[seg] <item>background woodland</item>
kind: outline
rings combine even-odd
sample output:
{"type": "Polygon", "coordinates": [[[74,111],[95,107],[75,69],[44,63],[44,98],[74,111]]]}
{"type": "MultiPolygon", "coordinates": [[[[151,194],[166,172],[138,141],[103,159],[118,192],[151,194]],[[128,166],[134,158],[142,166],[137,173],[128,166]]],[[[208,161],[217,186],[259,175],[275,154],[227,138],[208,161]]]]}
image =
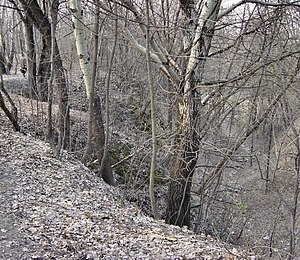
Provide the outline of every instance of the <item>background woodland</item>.
{"type": "Polygon", "coordinates": [[[119,186],[128,200],[137,204],[143,211],[157,219],[165,219],[166,223],[179,226],[187,226],[196,233],[211,235],[221,240],[248,248],[267,258],[293,259],[299,256],[299,226],[300,158],[299,125],[300,15],[300,1],[275,1],[243,0],[235,3],[218,0],[142,1],[120,0],[111,1],[91,0],[0,0],[0,61],[1,83],[0,106],[12,123],[13,129],[47,140],[58,159],[65,149],[72,153],[112,186],[119,186]],[[25,79],[20,72],[20,68],[26,69],[25,79]]]}

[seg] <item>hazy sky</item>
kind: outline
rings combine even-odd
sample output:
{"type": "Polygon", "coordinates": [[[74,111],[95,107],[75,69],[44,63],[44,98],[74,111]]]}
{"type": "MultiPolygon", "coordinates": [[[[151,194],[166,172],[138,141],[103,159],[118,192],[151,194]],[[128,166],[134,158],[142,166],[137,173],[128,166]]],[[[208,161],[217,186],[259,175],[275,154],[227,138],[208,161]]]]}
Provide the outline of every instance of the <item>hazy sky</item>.
{"type": "Polygon", "coordinates": [[[238,2],[240,0],[222,0],[222,6],[227,7],[227,6],[231,6],[233,4],[238,2]]]}

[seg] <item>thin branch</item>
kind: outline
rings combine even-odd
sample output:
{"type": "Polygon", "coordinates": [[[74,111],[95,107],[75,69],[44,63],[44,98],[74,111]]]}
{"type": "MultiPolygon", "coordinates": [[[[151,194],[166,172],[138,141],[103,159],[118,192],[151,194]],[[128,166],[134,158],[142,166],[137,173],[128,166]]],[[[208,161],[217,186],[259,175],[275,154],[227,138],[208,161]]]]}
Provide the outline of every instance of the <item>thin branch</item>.
{"type": "Polygon", "coordinates": [[[202,190],[206,187],[211,185],[212,181],[219,175],[227,164],[229,160],[234,154],[238,149],[247,139],[260,125],[268,116],[270,112],[271,112],[273,108],[280,100],[286,92],[291,86],[294,82],[299,72],[300,68],[300,58],[299,56],[296,67],[293,73],[290,77],[289,81],[286,85],[281,91],[272,101],[268,107],[263,114],[246,129],[243,133],[240,139],[238,139],[234,145],[229,149],[227,151],[223,158],[222,158],[216,166],[215,169],[210,172],[207,177],[203,182],[201,186],[200,190],[202,190]]]}
{"type": "Polygon", "coordinates": [[[240,6],[247,3],[251,3],[260,5],[265,6],[276,7],[285,6],[300,7],[300,1],[298,0],[290,2],[281,3],[277,3],[267,2],[256,0],[242,0],[232,5],[226,9],[222,12],[220,12],[217,18],[217,20],[219,20],[223,18],[223,17],[227,15],[235,9],[240,6]]]}

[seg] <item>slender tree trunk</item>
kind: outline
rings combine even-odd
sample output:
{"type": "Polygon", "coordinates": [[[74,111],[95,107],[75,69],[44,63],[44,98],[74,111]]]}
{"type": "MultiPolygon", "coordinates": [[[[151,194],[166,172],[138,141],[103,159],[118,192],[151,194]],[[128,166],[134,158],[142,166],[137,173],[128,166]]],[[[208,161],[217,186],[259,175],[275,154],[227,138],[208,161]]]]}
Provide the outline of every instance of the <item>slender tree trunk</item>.
{"type": "Polygon", "coordinates": [[[297,212],[298,204],[300,192],[300,154],[299,152],[295,159],[296,182],[295,184],[293,201],[293,205],[292,205],[290,214],[291,216],[290,230],[290,234],[289,253],[288,260],[292,260],[295,259],[296,247],[296,232],[297,212]]]}
{"type": "Polygon", "coordinates": [[[13,125],[15,131],[20,131],[20,127],[17,121],[16,113],[14,112],[17,110],[12,110],[12,112],[11,113],[7,107],[6,107],[4,99],[2,94],[0,91],[0,106],[1,108],[9,119],[13,125]]]}
{"type": "Polygon", "coordinates": [[[156,122],[155,99],[155,91],[152,72],[150,54],[150,25],[149,4],[149,0],[146,0],[146,19],[147,23],[146,36],[146,57],[147,63],[148,79],[150,90],[151,112],[151,117],[152,139],[152,154],[150,171],[149,182],[149,193],[152,211],[153,214],[155,219],[158,219],[159,217],[154,190],[154,185],[155,177],[157,150],[156,122]]]}
{"type": "Polygon", "coordinates": [[[266,165],[265,180],[265,192],[268,193],[269,191],[269,186],[271,179],[270,180],[271,166],[271,159],[273,142],[274,128],[273,123],[274,125],[274,120],[276,109],[275,107],[274,110],[269,118],[269,122],[267,122],[267,129],[266,134],[267,148],[266,147],[267,153],[266,165]]]}
{"type": "MultiPolygon", "coordinates": [[[[103,179],[106,182],[111,185],[115,185],[115,182],[111,166],[109,154],[106,151],[105,145],[107,142],[105,136],[102,113],[101,100],[99,96],[94,97],[94,87],[96,74],[92,73],[96,73],[96,69],[97,63],[94,59],[94,69],[92,69],[92,65],[90,59],[87,49],[87,28],[85,25],[83,18],[83,11],[81,3],[81,0],[72,0],[70,7],[72,14],[72,19],[74,27],[74,31],[77,51],[79,58],[80,67],[84,78],[87,96],[88,100],[93,100],[93,103],[89,112],[90,116],[93,115],[90,119],[92,122],[92,128],[93,138],[96,147],[99,166],[99,174],[103,179]]],[[[93,57],[96,59],[97,55],[93,57]]],[[[110,122],[106,122],[107,125],[110,122]]]]}
{"type": "Polygon", "coordinates": [[[83,160],[86,164],[91,155],[93,146],[92,142],[93,136],[93,116],[94,92],[97,70],[98,59],[99,37],[99,27],[100,13],[99,0],[95,0],[95,19],[93,40],[94,42],[93,62],[92,73],[92,82],[90,88],[85,90],[90,92],[88,94],[87,92],[88,102],[88,134],[86,146],[84,155],[83,156],[83,160]]]}
{"type": "MultiPolygon", "coordinates": [[[[109,153],[109,138],[110,130],[109,132],[110,116],[110,87],[111,77],[116,49],[118,37],[118,18],[115,18],[114,35],[114,40],[110,58],[108,67],[108,71],[106,79],[105,90],[105,131],[103,132],[105,140],[104,147],[103,156],[101,162],[100,169],[100,173],[103,177],[105,179],[109,180],[109,184],[114,185],[116,184],[113,176],[113,172],[111,166],[110,158],[109,153]]],[[[117,8],[116,10],[116,15],[117,13],[117,8]]]]}
{"type": "Polygon", "coordinates": [[[93,122],[94,143],[97,144],[97,150],[96,148],[98,161],[101,165],[99,167],[99,176],[102,177],[105,182],[113,186],[115,186],[115,182],[111,166],[110,158],[107,153],[105,158],[104,156],[105,156],[104,150],[105,144],[105,134],[103,120],[102,112],[101,101],[100,97],[98,95],[94,97],[93,122]]]}
{"type": "Polygon", "coordinates": [[[51,43],[51,73],[48,84],[48,97],[47,118],[47,132],[46,136],[47,140],[51,147],[56,157],[58,158],[60,154],[60,146],[56,147],[53,140],[53,115],[52,111],[53,99],[53,83],[55,75],[56,70],[55,63],[55,40],[57,21],[57,17],[56,8],[55,4],[57,4],[57,1],[53,1],[53,4],[48,0],[49,2],[50,7],[51,27],[52,42],[51,43]]]}
{"type": "Polygon", "coordinates": [[[58,104],[58,113],[57,115],[58,119],[59,141],[58,146],[61,146],[63,148],[69,148],[70,140],[70,112],[69,101],[68,86],[67,84],[62,60],[60,55],[58,45],[55,39],[55,60],[56,76],[55,78],[57,86],[58,104]]]}
{"type": "Polygon", "coordinates": [[[0,49],[0,70],[2,74],[7,74],[5,63],[5,59],[3,54],[0,49]]]}
{"type": "Polygon", "coordinates": [[[3,32],[2,24],[3,22],[1,16],[0,19],[0,66],[1,74],[7,74],[7,69],[6,54],[6,47],[3,32]]]}
{"type": "Polygon", "coordinates": [[[4,87],[3,80],[3,76],[0,70],[0,107],[4,112],[11,122],[15,130],[16,131],[20,131],[20,127],[18,123],[17,110],[17,109],[13,101],[4,87]],[[5,102],[4,98],[1,92],[3,92],[6,97],[11,105],[12,109],[10,112],[5,103],[5,102]]]}
{"type": "MultiPolygon", "coordinates": [[[[7,69],[10,74],[11,72],[11,70],[13,66],[13,62],[15,57],[16,52],[15,49],[15,42],[16,38],[14,33],[11,38],[11,42],[10,51],[8,56],[8,60],[7,69]]],[[[13,19],[12,23],[12,27],[14,28],[16,27],[16,23],[15,10],[14,10],[12,15],[13,15],[12,19],[13,19]]]]}

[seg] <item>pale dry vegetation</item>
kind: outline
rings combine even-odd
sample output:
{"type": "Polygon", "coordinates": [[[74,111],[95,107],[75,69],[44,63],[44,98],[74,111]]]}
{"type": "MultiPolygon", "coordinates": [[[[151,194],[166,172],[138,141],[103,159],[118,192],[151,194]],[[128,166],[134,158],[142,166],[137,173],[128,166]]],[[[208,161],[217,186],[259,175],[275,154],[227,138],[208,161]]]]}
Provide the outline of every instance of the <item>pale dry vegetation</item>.
{"type": "MultiPolygon", "coordinates": [[[[32,93],[30,70],[26,79],[17,73],[18,63],[16,58],[10,75],[4,75],[4,86],[11,94],[19,113],[19,123],[23,132],[50,142],[55,155],[59,159],[62,146],[93,171],[104,178],[108,166],[113,170],[114,180],[110,179],[110,184],[119,186],[125,199],[133,203],[146,214],[152,217],[157,215],[170,224],[189,227],[195,234],[205,234],[255,253],[263,259],[296,259],[299,255],[299,219],[298,215],[300,179],[297,157],[300,153],[299,134],[299,72],[300,68],[299,47],[299,2],[253,3],[239,3],[232,9],[216,0],[194,1],[95,1],[88,2],[83,8],[85,17],[77,16],[87,37],[73,36],[78,28],[70,26],[77,7],[71,10],[62,2],[55,0],[59,6],[58,10],[40,6],[38,1],[33,1],[39,9],[44,10],[48,23],[48,30],[39,27],[36,21],[41,17],[27,13],[36,36],[35,45],[37,65],[42,69],[41,48],[47,48],[46,56],[58,66],[43,78],[38,77],[37,86],[47,85],[43,93],[44,99],[32,93]],[[79,64],[79,58],[96,70],[97,74],[82,73],[85,65],[79,64]],[[84,54],[76,55],[80,43],[84,48],[84,54]],[[56,19],[55,14],[59,16],[54,33],[51,26],[56,19]],[[60,48],[53,50],[54,38],[60,48]],[[100,105],[96,107],[95,100],[100,95],[100,105]],[[150,180],[154,180],[154,198],[152,189],[150,180]],[[60,65],[64,76],[56,71],[60,65]],[[94,85],[89,83],[89,77],[94,78],[94,85]],[[52,113],[49,122],[49,103],[52,113]],[[90,143],[91,151],[87,152],[90,143]],[[157,205],[158,213],[153,206],[157,205]]],[[[22,44],[23,24],[15,25],[16,51],[19,55],[28,51],[22,44]]],[[[13,3],[24,9],[30,3],[26,0],[10,1],[1,7],[6,17],[11,16],[13,3]]],[[[7,29],[4,38],[9,42],[7,29]]],[[[4,28],[9,27],[10,23],[6,22],[4,28]]]]}

